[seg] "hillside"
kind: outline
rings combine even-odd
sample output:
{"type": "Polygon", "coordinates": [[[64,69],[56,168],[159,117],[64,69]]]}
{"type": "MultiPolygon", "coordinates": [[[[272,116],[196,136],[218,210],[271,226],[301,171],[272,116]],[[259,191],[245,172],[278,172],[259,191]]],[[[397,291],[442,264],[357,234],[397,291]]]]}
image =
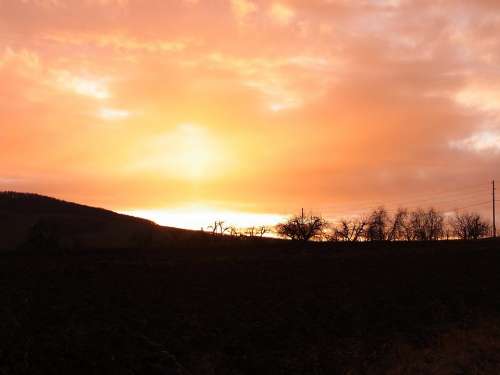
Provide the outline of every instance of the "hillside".
{"type": "Polygon", "coordinates": [[[149,246],[156,242],[166,241],[173,236],[186,235],[194,235],[190,232],[178,229],[161,227],[148,220],[120,214],[107,210],[78,204],[36,194],[12,192],[0,192],[0,249],[18,249],[41,248],[46,247],[69,250],[101,248],[126,248],[139,246],[149,246]]]}

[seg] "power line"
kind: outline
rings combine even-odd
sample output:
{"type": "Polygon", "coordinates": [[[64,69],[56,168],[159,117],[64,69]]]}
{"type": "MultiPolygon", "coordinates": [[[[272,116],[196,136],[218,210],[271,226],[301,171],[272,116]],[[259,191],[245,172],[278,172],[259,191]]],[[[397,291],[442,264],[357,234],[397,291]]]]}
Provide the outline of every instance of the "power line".
{"type": "Polygon", "coordinates": [[[431,202],[428,206],[444,207],[442,206],[450,207],[453,203],[458,202],[462,204],[465,202],[477,199],[477,194],[473,196],[469,194],[460,198],[456,197],[446,199],[442,199],[430,198],[423,200],[403,201],[399,201],[396,203],[389,203],[385,202],[374,203],[371,205],[361,206],[363,207],[358,206],[353,209],[351,204],[350,209],[347,203],[344,207],[336,206],[330,206],[330,210],[355,212],[362,211],[371,210],[377,208],[381,206],[385,207],[389,211],[393,211],[397,208],[402,207],[413,208],[418,206],[424,204],[431,202]],[[391,206],[395,209],[390,210],[391,206]]]}
{"type": "Polygon", "coordinates": [[[347,202],[340,204],[313,208],[313,210],[325,211],[325,207],[332,214],[335,210],[337,214],[356,214],[362,212],[368,212],[381,206],[386,207],[386,211],[390,212],[395,212],[397,207],[415,208],[420,205],[430,203],[429,206],[433,206],[442,211],[453,211],[462,210],[467,208],[480,206],[490,203],[490,201],[484,202],[471,202],[470,204],[462,205],[468,201],[475,200],[481,193],[485,193],[489,190],[487,186],[475,184],[451,191],[446,191],[442,190],[434,194],[432,193],[413,195],[413,199],[407,199],[387,201],[364,200],[364,201],[347,202]],[[453,206],[453,203],[462,203],[460,207],[453,206]],[[434,195],[430,199],[429,195],[434,195]]]}
{"type": "Polygon", "coordinates": [[[457,211],[462,210],[468,208],[475,207],[483,205],[486,205],[492,203],[489,201],[484,201],[486,202],[481,202],[465,206],[451,209],[450,211],[452,210],[457,211]]]}
{"type": "Polygon", "coordinates": [[[465,198],[472,195],[476,196],[479,192],[484,190],[484,192],[488,191],[487,187],[474,185],[474,187],[470,187],[447,192],[443,191],[439,193],[421,193],[415,196],[407,197],[410,199],[394,200],[389,201],[385,200],[368,200],[347,202],[340,204],[322,206],[321,209],[329,208],[334,209],[338,209],[347,208],[355,206],[385,206],[414,205],[429,202],[436,202],[461,201],[465,198]],[[462,192],[473,189],[474,190],[464,194],[459,197],[462,192]],[[434,198],[429,198],[429,195],[434,195],[434,198]],[[422,197],[420,198],[414,198],[416,197],[422,197]]]}

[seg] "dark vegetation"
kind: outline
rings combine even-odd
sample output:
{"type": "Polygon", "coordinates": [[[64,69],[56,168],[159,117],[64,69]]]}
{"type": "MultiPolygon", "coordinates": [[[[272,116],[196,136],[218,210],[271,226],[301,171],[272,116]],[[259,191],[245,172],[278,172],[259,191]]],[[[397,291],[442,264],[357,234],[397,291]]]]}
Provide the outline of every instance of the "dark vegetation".
{"type": "Polygon", "coordinates": [[[282,237],[288,238],[292,240],[308,241],[314,239],[322,239],[325,235],[325,230],[327,229],[328,225],[327,221],[321,217],[312,215],[307,216],[302,213],[302,215],[296,215],[288,219],[288,221],[277,225],[276,230],[277,234],[282,237]]]}
{"type": "Polygon", "coordinates": [[[381,241],[433,241],[454,239],[475,240],[488,237],[491,233],[490,225],[477,213],[459,212],[446,216],[433,208],[426,210],[420,208],[413,210],[400,208],[392,216],[384,207],[380,207],[365,216],[345,218],[336,223],[330,223],[320,216],[310,215],[296,215],[291,217],[287,221],[276,226],[276,233],[283,238],[305,241],[312,240],[340,242],[381,241]]]}
{"type": "MultiPolygon", "coordinates": [[[[75,207],[90,214],[85,221],[72,212],[38,210],[36,214],[4,209],[2,215],[20,215],[22,226],[31,214],[36,216],[29,231],[40,244],[4,251],[0,256],[0,374],[384,374],[500,374],[500,243],[495,240],[459,241],[414,241],[312,242],[272,240],[256,236],[243,238],[152,227],[151,223],[106,212],[112,224],[99,221],[100,225],[127,225],[127,248],[66,247],[64,251],[52,251],[50,245],[61,246],[66,230],[59,220],[70,217],[88,233],[93,233],[88,226],[96,211],[75,207]],[[63,227],[53,239],[52,221],[63,227]]],[[[381,228],[379,219],[372,221],[381,228]]],[[[2,230],[1,236],[11,235],[2,230]]]]}

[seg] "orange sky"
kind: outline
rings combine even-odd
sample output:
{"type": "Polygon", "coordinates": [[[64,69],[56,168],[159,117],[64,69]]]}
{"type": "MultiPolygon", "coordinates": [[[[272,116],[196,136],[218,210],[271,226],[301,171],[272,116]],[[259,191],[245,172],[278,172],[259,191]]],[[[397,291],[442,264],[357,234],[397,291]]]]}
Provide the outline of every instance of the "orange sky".
{"type": "Polygon", "coordinates": [[[384,201],[389,208],[399,203],[435,205],[443,211],[488,200],[488,182],[500,174],[500,3],[496,0],[287,0],[277,1],[247,0],[0,0],[0,190],[31,191],[121,211],[154,210],[205,210],[240,211],[282,215],[304,208],[332,216],[360,212],[384,201]]]}

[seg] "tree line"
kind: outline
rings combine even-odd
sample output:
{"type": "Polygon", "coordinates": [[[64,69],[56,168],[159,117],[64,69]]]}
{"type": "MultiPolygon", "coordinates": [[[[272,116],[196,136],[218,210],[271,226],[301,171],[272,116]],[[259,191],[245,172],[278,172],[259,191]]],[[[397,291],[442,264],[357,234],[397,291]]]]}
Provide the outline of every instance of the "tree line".
{"type": "Polygon", "coordinates": [[[369,215],[341,219],[336,223],[330,223],[321,216],[313,215],[294,215],[284,222],[277,225],[274,230],[278,236],[289,239],[306,241],[311,240],[326,240],[338,242],[377,241],[434,241],[446,239],[474,240],[487,237],[491,232],[489,223],[478,214],[473,212],[457,213],[451,216],[447,216],[433,208],[425,210],[420,208],[413,210],[399,208],[392,216],[385,208],[381,207],[372,211],[369,215]]]}
{"type": "Polygon", "coordinates": [[[391,215],[384,207],[379,207],[367,215],[345,218],[333,223],[318,215],[295,215],[273,227],[262,226],[239,229],[222,221],[216,221],[207,229],[214,235],[225,235],[248,238],[263,237],[270,234],[297,241],[307,241],[311,240],[322,241],[345,242],[380,241],[431,241],[455,239],[470,240],[475,240],[487,237],[491,232],[491,226],[480,214],[473,212],[457,212],[452,215],[445,215],[432,207],[426,210],[420,208],[412,210],[401,208],[391,215]]]}

